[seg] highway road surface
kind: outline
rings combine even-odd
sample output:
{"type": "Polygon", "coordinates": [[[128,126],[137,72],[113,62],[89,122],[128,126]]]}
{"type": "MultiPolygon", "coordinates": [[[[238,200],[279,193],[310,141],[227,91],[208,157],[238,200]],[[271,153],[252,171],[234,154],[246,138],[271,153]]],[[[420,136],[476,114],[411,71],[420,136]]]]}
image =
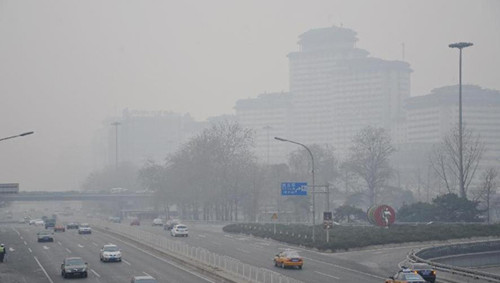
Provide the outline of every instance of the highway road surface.
{"type": "MultiPolygon", "coordinates": [[[[0,265],[0,282],[68,282],[61,277],[60,266],[64,258],[70,256],[79,256],[89,263],[89,277],[80,282],[129,282],[132,276],[149,274],[162,282],[220,282],[221,278],[215,278],[154,251],[146,249],[132,242],[106,234],[95,228],[91,235],[79,235],[76,230],[55,233],[55,243],[37,243],[36,232],[40,229],[26,224],[0,224],[1,241],[7,244],[8,252],[7,262],[0,265]],[[99,261],[99,251],[101,246],[108,243],[116,244],[122,249],[123,263],[103,263],[99,261]]],[[[194,247],[202,247],[215,253],[232,257],[251,265],[272,270],[286,276],[305,282],[383,282],[387,276],[394,274],[410,249],[422,247],[425,245],[372,248],[364,250],[334,253],[325,253],[286,244],[272,240],[258,238],[241,234],[229,234],[222,231],[223,224],[187,223],[190,230],[189,237],[172,237],[161,227],[153,227],[149,222],[142,222],[140,226],[130,226],[128,222],[120,224],[131,229],[140,229],[174,241],[182,241],[194,247]],[[302,270],[274,268],[272,259],[277,252],[286,248],[297,249],[306,261],[302,270]]],[[[469,282],[482,283],[481,281],[444,273],[438,271],[438,282],[469,282]]],[[[70,219],[63,219],[63,223],[70,219]]]]}
{"type": "Polygon", "coordinates": [[[160,282],[196,282],[205,283],[218,281],[198,272],[194,269],[176,262],[152,251],[146,250],[133,244],[96,231],[89,235],[79,235],[76,230],[68,230],[55,233],[55,242],[37,242],[36,232],[44,228],[18,224],[11,224],[7,225],[1,224],[0,229],[1,241],[7,245],[8,253],[6,262],[0,264],[0,282],[11,283],[21,282],[26,283],[42,283],[66,282],[72,279],[62,279],[60,265],[65,257],[79,256],[89,263],[89,276],[81,282],[97,282],[108,283],[129,282],[133,276],[150,275],[156,278],[160,282]],[[99,259],[100,248],[107,243],[117,244],[122,250],[123,258],[122,262],[103,263],[99,259]]]}

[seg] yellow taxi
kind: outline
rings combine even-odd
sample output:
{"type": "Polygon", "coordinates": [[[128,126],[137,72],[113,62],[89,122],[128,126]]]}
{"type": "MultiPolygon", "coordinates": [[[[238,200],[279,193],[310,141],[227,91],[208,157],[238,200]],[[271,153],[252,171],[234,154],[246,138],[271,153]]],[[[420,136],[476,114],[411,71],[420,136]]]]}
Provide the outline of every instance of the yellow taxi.
{"type": "Polygon", "coordinates": [[[274,257],[274,266],[284,268],[288,267],[292,267],[300,269],[302,269],[303,263],[303,258],[299,255],[297,251],[289,249],[288,249],[281,252],[274,257]]]}

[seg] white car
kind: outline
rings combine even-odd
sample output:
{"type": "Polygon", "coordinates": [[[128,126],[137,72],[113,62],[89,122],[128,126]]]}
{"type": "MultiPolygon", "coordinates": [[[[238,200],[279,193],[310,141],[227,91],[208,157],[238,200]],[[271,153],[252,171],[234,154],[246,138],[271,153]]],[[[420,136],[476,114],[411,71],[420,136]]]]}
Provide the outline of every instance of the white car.
{"type": "Polygon", "coordinates": [[[160,218],[156,218],[154,219],[153,220],[152,225],[155,226],[163,226],[163,220],[160,218]]]}
{"type": "Polygon", "coordinates": [[[186,225],[182,224],[178,224],[174,226],[170,231],[171,236],[175,237],[179,236],[188,237],[188,229],[186,225]]]}
{"type": "Polygon", "coordinates": [[[112,261],[116,261],[121,262],[122,258],[121,250],[115,245],[113,244],[106,244],[101,248],[100,253],[100,260],[106,262],[112,261]]]}
{"type": "Polygon", "coordinates": [[[30,220],[30,225],[41,226],[45,226],[45,222],[41,219],[36,219],[34,220],[30,220]]]}
{"type": "Polygon", "coordinates": [[[92,230],[88,223],[82,223],[81,225],[80,223],[78,230],[78,234],[91,234],[92,232],[92,230]]]}

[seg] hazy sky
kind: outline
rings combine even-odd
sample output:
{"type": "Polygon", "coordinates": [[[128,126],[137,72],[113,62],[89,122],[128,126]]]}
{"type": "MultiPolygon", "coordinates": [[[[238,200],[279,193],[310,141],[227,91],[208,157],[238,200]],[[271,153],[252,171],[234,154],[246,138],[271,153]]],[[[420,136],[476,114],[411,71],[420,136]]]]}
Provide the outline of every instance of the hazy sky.
{"type": "Polygon", "coordinates": [[[217,115],[232,113],[236,100],[255,96],[264,92],[288,90],[288,53],[297,50],[298,35],[310,29],[340,24],[359,33],[357,47],[368,50],[371,56],[391,60],[401,60],[403,55],[414,71],[411,78],[412,95],[422,95],[437,87],[458,83],[458,50],[448,48],[448,44],[457,41],[469,41],[475,44],[464,51],[464,82],[500,90],[500,1],[460,0],[344,0],[273,1],[269,0],[228,1],[78,0],[47,1],[43,0],[0,0],[0,138],[31,130],[36,131],[34,135],[0,142],[0,182],[21,182],[21,189],[61,190],[76,189],[92,168],[90,142],[96,130],[109,126],[102,123],[107,117],[119,115],[124,108],[147,110],[164,110],[190,114],[198,120],[217,115]]]}

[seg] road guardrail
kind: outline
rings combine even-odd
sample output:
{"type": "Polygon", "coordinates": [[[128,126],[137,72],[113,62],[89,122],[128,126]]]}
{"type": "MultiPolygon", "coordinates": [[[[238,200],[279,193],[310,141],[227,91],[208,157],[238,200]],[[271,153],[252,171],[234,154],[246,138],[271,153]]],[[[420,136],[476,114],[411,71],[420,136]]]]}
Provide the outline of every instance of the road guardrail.
{"type": "MultiPolygon", "coordinates": [[[[408,259],[417,262],[423,262],[435,267],[436,269],[463,276],[475,278],[484,280],[492,282],[500,282],[500,275],[486,272],[474,269],[456,266],[440,263],[432,260],[432,258],[424,258],[419,255],[422,254],[431,254],[430,250],[433,249],[449,246],[452,245],[442,245],[444,246],[426,248],[416,251],[411,251],[408,255],[408,259]]],[[[455,247],[458,244],[454,244],[455,247]]]]}
{"type": "Polygon", "coordinates": [[[155,249],[166,252],[171,255],[185,261],[198,263],[210,269],[219,276],[224,277],[224,273],[231,275],[226,279],[237,282],[268,283],[303,283],[301,281],[291,278],[265,268],[261,268],[244,263],[234,258],[217,254],[200,247],[192,247],[182,242],[171,240],[153,233],[130,227],[121,224],[108,222],[98,219],[89,219],[88,222],[97,227],[114,232],[144,244],[155,249]]]}

